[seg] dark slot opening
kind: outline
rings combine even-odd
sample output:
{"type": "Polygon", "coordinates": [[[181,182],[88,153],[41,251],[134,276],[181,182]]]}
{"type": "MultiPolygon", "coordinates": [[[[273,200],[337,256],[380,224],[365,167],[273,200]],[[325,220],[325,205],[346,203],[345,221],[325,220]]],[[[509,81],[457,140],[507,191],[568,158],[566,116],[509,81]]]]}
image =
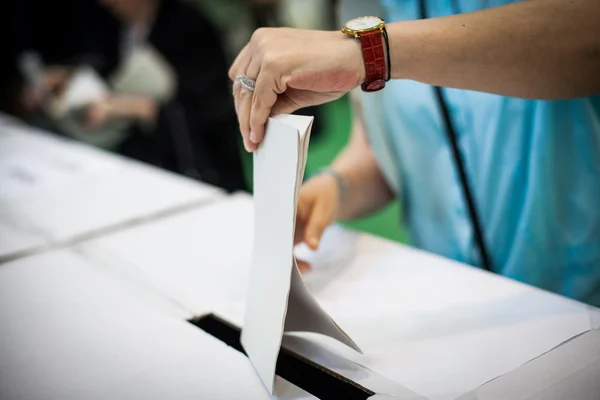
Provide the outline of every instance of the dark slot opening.
{"type": "MultiPolygon", "coordinates": [[[[374,395],[375,393],[359,384],[296,353],[286,349],[281,348],[278,358],[276,368],[277,375],[297,386],[321,400],[335,399],[364,400],[374,395]]],[[[245,354],[240,342],[240,328],[233,325],[212,314],[201,317],[188,321],[231,347],[245,354]]]]}

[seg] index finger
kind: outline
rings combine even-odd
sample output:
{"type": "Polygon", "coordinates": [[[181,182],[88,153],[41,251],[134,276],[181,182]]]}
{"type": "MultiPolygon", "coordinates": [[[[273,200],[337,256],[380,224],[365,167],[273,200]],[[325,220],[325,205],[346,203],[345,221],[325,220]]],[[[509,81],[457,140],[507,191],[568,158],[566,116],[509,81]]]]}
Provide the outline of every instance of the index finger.
{"type": "Polygon", "coordinates": [[[267,72],[261,72],[257,78],[250,116],[250,125],[251,133],[250,138],[252,142],[258,144],[263,140],[265,132],[265,126],[268,119],[271,114],[271,111],[278,98],[277,88],[274,77],[267,72]]]}

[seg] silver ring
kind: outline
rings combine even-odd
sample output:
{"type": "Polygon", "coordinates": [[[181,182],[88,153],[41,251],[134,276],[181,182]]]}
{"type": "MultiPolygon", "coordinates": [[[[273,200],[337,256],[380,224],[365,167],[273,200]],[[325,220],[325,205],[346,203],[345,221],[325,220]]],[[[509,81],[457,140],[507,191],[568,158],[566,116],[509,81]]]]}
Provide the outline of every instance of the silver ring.
{"type": "Polygon", "coordinates": [[[255,90],[256,81],[255,80],[250,78],[246,75],[239,75],[236,77],[236,81],[240,83],[241,86],[245,89],[249,91],[254,92],[255,90]]]}

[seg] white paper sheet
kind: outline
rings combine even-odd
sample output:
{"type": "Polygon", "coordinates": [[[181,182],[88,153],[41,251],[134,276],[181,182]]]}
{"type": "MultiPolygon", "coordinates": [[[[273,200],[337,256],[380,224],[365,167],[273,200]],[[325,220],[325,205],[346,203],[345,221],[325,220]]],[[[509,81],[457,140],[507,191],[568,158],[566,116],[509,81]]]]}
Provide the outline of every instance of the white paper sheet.
{"type": "Polygon", "coordinates": [[[366,356],[354,360],[432,400],[446,400],[453,399],[496,377],[511,371],[577,335],[590,329],[589,319],[585,305],[439,257],[362,234],[357,241],[357,257],[341,274],[330,280],[316,296],[324,307],[361,346],[366,356]]]}
{"type": "Polygon", "coordinates": [[[77,68],[70,79],[66,87],[64,92],[58,100],[55,109],[56,116],[61,116],[85,106],[96,100],[101,99],[109,93],[109,87],[93,68],[86,66],[77,68]]]}
{"type": "Polygon", "coordinates": [[[107,121],[100,127],[89,129],[84,122],[85,108],[90,104],[106,96],[110,90],[107,84],[92,67],[82,66],[77,69],[68,83],[64,93],[51,102],[50,112],[53,116],[56,123],[65,134],[81,141],[101,148],[112,149],[116,147],[126,139],[125,129],[131,124],[131,120],[126,118],[114,118],[107,121]]]}
{"type": "MultiPolygon", "coordinates": [[[[179,312],[173,312],[166,303],[162,305],[130,288],[122,281],[111,277],[76,256],[61,252],[28,258],[7,264],[0,269],[0,396],[3,400],[44,399],[78,400],[91,398],[117,400],[175,399],[264,400],[270,399],[245,356],[183,320],[179,312]]],[[[287,399],[311,398],[303,392],[287,390],[287,399]]]]}
{"type": "Polygon", "coordinates": [[[255,211],[254,252],[241,341],[244,348],[269,392],[274,393],[275,368],[284,329],[288,331],[311,331],[331,336],[358,350],[358,348],[321,308],[305,287],[293,257],[293,243],[296,205],[299,189],[303,176],[312,118],[288,115],[269,119],[265,139],[254,155],[254,189],[255,211]]]}

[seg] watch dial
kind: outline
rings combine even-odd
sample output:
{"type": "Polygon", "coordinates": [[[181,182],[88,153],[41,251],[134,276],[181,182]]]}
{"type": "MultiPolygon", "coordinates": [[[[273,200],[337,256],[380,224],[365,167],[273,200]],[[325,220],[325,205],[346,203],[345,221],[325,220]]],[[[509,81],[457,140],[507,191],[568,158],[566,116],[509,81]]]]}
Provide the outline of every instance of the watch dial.
{"type": "Polygon", "coordinates": [[[356,31],[364,30],[368,29],[372,29],[378,26],[382,21],[379,17],[369,16],[365,16],[367,17],[363,17],[357,18],[352,20],[347,23],[347,28],[356,31]]]}

